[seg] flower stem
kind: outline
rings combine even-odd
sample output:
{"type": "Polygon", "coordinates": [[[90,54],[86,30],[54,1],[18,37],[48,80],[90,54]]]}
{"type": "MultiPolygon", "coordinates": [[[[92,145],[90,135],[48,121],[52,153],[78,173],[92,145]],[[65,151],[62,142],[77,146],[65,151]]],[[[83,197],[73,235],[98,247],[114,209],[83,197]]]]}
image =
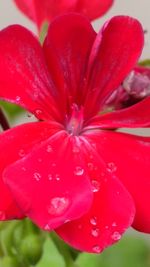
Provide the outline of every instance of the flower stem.
{"type": "Polygon", "coordinates": [[[3,130],[8,130],[10,128],[9,125],[8,121],[7,121],[6,117],[3,112],[1,108],[0,109],[0,124],[3,130]]]}

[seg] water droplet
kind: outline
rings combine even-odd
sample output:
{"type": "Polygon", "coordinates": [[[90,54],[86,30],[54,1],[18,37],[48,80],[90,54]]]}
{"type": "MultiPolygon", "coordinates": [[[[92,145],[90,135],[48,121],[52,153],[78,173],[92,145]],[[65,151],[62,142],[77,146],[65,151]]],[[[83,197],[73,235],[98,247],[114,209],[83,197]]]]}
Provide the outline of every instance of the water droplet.
{"type": "Polygon", "coordinates": [[[97,224],[97,218],[95,217],[93,217],[90,219],[90,223],[94,226],[98,225],[97,224]]]}
{"type": "Polygon", "coordinates": [[[56,163],[52,163],[52,167],[56,167],[56,163]]]}
{"type": "Polygon", "coordinates": [[[6,215],[4,211],[0,211],[0,219],[1,221],[6,219],[6,215]]]}
{"type": "Polygon", "coordinates": [[[49,145],[48,144],[46,151],[49,153],[53,151],[52,147],[49,145]]]}
{"type": "Polygon", "coordinates": [[[48,213],[52,215],[59,215],[63,213],[68,207],[70,202],[68,198],[64,197],[54,197],[56,198],[52,198],[50,204],[50,206],[48,208],[48,213]]]}
{"type": "Polygon", "coordinates": [[[74,174],[78,176],[79,176],[83,175],[84,171],[84,169],[79,166],[78,165],[75,169],[74,174]]]}
{"type": "Polygon", "coordinates": [[[101,250],[100,246],[96,245],[93,247],[93,252],[98,253],[102,252],[101,251],[101,250]]]}
{"type": "Polygon", "coordinates": [[[26,168],[24,167],[20,168],[24,171],[26,171],[26,168]]]}
{"type": "Polygon", "coordinates": [[[16,101],[19,102],[21,98],[20,96],[16,96],[16,101]]]}
{"type": "Polygon", "coordinates": [[[50,231],[51,229],[49,225],[50,224],[46,224],[44,227],[44,230],[50,231]]]}
{"type": "Polygon", "coordinates": [[[72,152],[75,153],[79,153],[80,151],[80,149],[76,146],[74,146],[72,152]]]}
{"type": "Polygon", "coordinates": [[[59,174],[56,174],[56,180],[59,181],[60,179],[60,178],[59,174]]]}
{"type": "Polygon", "coordinates": [[[106,224],[105,229],[109,229],[109,226],[107,225],[106,224]]]}
{"type": "Polygon", "coordinates": [[[41,177],[40,173],[36,173],[38,172],[34,173],[34,177],[36,181],[38,181],[42,178],[41,177]]]}
{"type": "Polygon", "coordinates": [[[42,161],[42,159],[40,158],[38,158],[38,162],[41,163],[42,161]]]}
{"type": "Polygon", "coordinates": [[[99,235],[99,229],[98,228],[96,229],[92,229],[91,233],[93,237],[98,237],[99,235]]]}
{"type": "Polygon", "coordinates": [[[116,221],[115,223],[114,221],[112,224],[113,227],[116,227],[117,225],[116,221]]]}
{"type": "Polygon", "coordinates": [[[50,173],[48,176],[48,180],[50,181],[54,178],[53,177],[50,173]]]}
{"type": "Polygon", "coordinates": [[[100,189],[100,183],[98,181],[94,180],[91,181],[92,185],[92,191],[95,193],[99,191],[100,189]]]}
{"type": "Polygon", "coordinates": [[[18,154],[19,154],[20,157],[24,157],[25,155],[25,151],[22,149],[20,149],[18,154]]]}
{"type": "Polygon", "coordinates": [[[68,219],[64,221],[64,225],[65,224],[71,221],[71,220],[68,219]]]}
{"type": "Polygon", "coordinates": [[[35,112],[37,116],[42,114],[42,111],[40,109],[36,109],[38,110],[35,110],[35,112]]]}
{"type": "Polygon", "coordinates": [[[111,235],[112,239],[116,241],[121,239],[121,234],[119,232],[115,231],[112,235],[112,237],[111,235]]]}
{"type": "Polygon", "coordinates": [[[91,171],[95,168],[94,167],[93,163],[89,162],[88,165],[89,170],[91,171]]]}
{"type": "Polygon", "coordinates": [[[116,165],[112,162],[111,162],[107,164],[108,166],[107,170],[112,173],[116,171],[117,169],[116,165]]]}

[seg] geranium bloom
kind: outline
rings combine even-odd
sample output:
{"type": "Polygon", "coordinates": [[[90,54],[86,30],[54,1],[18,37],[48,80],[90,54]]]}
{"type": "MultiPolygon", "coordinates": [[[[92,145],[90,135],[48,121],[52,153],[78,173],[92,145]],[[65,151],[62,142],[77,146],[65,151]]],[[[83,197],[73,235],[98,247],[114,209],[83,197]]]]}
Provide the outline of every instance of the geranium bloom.
{"type": "Polygon", "coordinates": [[[40,227],[48,231],[54,229],[63,239],[74,247],[81,250],[98,253],[121,238],[122,233],[131,225],[141,231],[150,232],[150,224],[149,200],[150,192],[149,171],[150,151],[150,138],[136,136],[113,131],[114,128],[123,127],[137,127],[148,126],[150,122],[149,110],[150,98],[146,98],[137,104],[129,108],[104,114],[101,112],[106,101],[135,65],[141,53],[143,45],[143,31],[139,22],[132,18],[124,16],[115,17],[105,24],[100,32],[96,34],[85,17],[75,14],[60,16],[51,23],[46,39],[42,48],[35,37],[26,29],[21,26],[10,26],[0,32],[0,95],[2,99],[18,104],[34,114],[39,121],[21,125],[0,134],[0,166],[1,170],[0,191],[0,211],[1,220],[20,218],[27,216],[40,227]]]}
{"type": "Polygon", "coordinates": [[[43,23],[47,21],[50,22],[54,17],[63,13],[72,12],[78,12],[85,15],[91,20],[93,20],[101,16],[106,13],[113,3],[113,0],[94,0],[92,1],[86,0],[37,0],[14,0],[14,1],[20,10],[27,16],[36,23],[39,29],[40,29],[43,23]]]}

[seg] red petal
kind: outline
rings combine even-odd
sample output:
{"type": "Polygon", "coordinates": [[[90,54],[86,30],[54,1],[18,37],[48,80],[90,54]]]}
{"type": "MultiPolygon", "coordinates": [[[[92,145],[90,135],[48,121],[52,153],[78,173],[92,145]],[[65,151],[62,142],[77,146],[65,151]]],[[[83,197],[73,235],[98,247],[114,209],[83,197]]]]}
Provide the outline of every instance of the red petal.
{"type": "Polygon", "coordinates": [[[119,128],[123,127],[132,128],[145,127],[149,127],[150,125],[150,116],[148,112],[150,105],[150,97],[148,97],[134,105],[127,108],[123,109],[108,113],[107,113],[103,115],[97,116],[90,121],[90,126],[91,128],[95,127],[108,128],[119,128]]]}
{"type": "Polygon", "coordinates": [[[5,152],[0,154],[0,171],[1,175],[0,184],[0,220],[6,220],[11,219],[18,218],[22,217],[22,212],[18,207],[11,194],[8,188],[4,183],[2,179],[2,173],[4,169],[12,163],[18,160],[23,157],[34,147],[36,143],[42,140],[43,140],[49,136],[55,131],[50,124],[45,123],[41,122],[42,123],[32,123],[19,126],[11,130],[9,130],[0,134],[0,151],[1,151],[5,152]]]}
{"type": "Polygon", "coordinates": [[[46,21],[50,22],[53,18],[64,13],[65,13],[76,10],[75,9],[77,0],[43,0],[41,3],[41,0],[14,0],[18,7],[24,14],[37,23],[37,27],[38,26],[40,30],[40,28],[45,21],[46,21]]]}
{"type": "Polygon", "coordinates": [[[124,187],[116,177],[115,175],[111,174],[107,167],[101,158],[95,150],[95,144],[91,142],[91,145],[84,139],[82,146],[86,150],[84,151],[86,159],[86,164],[88,168],[89,176],[90,176],[94,194],[94,199],[93,204],[89,212],[78,220],[70,222],[57,229],[56,231],[64,240],[77,249],[85,251],[90,252],[98,253],[108,246],[112,244],[120,239],[122,234],[132,223],[135,211],[134,204],[131,197],[124,187]]]}
{"type": "Polygon", "coordinates": [[[110,7],[111,7],[114,1],[112,0],[95,0],[91,1],[87,0],[78,0],[77,3],[76,11],[85,15],[91,20],[93,20],[101,16],[107,12],[110,7]]]}
{"type": "Polygon", "coordinates": [[[95,0],[91,2],[88,0],[43,0],[41,3],[41,0],[14,0],[14,1],[20,10],[27,16],[31,19],[36,22],[40,30],[41,25],[46,21],[50,22],[53,18],[64,13],[72,12],[76,12],[81,13],[87,16],[91,20],[95,19],[103,15],[109,9],[113,2],[113,0],[95,0]]]}
{"type": "Polygon", "coordinates": [[[28,30],[21,26],[15,25],[9,27],[5,29],[0,32],[0,97],[4,99],[15,103],[22,106],[27,109],[41,119],[53,117],[58,117],[59,115],[56,109],[56,104],[52,95],[55,96],[57,93],[47,69],[42,51],[40,45],[36,39],[28,30]]]}
{"type": "Polygon", "coordinates": [[[35,21],[36,21],[35,5],[34,2],[36,1],[32,0],[13,0],[21,11],[27,16],[31,19],[35,21]]]}
{"type": "Polygon", "coordinates": [[[88,211],[91,205],[93,195],[91,190],[91,186],[80,154],[80,150],[77,146],[78,150],[77,154],[72,145],[72,140],[64,131],[60,131],[59,133],[53,136],[48,140],[44,142],[41,146],[30,153],[31,154],[7,168],[4,173],[4,178],[12,193],[19,205],[26,215],[42,228],[46,230],[50,230],[59,226],[67,220],[77,219],[78,218],[88,211]]]}
{"type": "Polygon", "coordinates": [[[113,18],[108,22],[104,26],[102,30],[98,35],[93,46],[90,58],[89,65],[89,93],[87,97],[86,105],[87,115],[89,114],[98,112],[100,107],[105,103],[105,101],[112,92],[114,90],[118,87],[129,72],[133,68],[141,53],[143,45],[143,30],[139,22],[131,17],[123,16],[118,16],[113,18]]]}
{"type": "Polygon", "coordinates": [[[108,131],[101,131],[100,136],[96,135],[90,138],[90,142],[96,142],[97,146],[97,149],[102,156],[105,161],[111,169],[115,175],[116,174],[132,196],[135,203],[136,209],[136,213],[135,220],[133,226],[137,229],[144,232],[150,232],[150,214],[149,210],[150,194],[150,138],[130,135],[108,131]]]}
{"type": "Polygon", "coordinates": [[[60,105],[68,106],[68,103],[80,103],[82,98],[82,93],[84,85],[85,87],[84,80],[86,67],[90,52],[92,46],[96,35],[89,22],[86,18],[80,15],[76,14],[68,14],[60,17],[53,21],[49,28],[48,34],[44,44],[44,49],[46,56],[49,69],[55,83],[59,89],[58,101],[60,105]]]}

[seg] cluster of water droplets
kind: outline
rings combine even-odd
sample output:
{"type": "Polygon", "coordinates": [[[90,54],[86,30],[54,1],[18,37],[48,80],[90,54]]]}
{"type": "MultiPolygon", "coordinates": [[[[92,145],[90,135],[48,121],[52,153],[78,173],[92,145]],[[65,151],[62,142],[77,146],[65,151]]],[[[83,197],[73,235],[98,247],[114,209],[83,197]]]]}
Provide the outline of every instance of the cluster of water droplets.
{"type": "Polygon", "coordinates": [[[114,162],[111,162],[107,163],[107,168],[108,172],[113,173],[117,171],[117,167],[114,162]]]}

